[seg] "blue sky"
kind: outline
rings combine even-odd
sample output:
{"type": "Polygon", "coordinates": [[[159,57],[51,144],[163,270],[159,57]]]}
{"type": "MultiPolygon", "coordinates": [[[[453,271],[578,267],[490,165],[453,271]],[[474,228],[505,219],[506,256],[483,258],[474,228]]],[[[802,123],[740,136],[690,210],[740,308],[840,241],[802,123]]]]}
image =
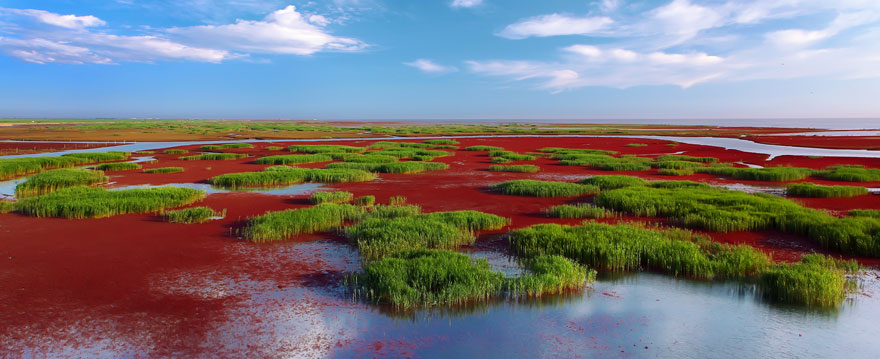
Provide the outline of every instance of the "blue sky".
{"type": "Polygon", "coordinates": [[[274,0],[144,0],[0,0],[0,117],[96,117],[360,119],[586,119],[697,118],[880,117],[880,0],[666,0],[652,1],[389,0],[278,1],[274,0]]]}

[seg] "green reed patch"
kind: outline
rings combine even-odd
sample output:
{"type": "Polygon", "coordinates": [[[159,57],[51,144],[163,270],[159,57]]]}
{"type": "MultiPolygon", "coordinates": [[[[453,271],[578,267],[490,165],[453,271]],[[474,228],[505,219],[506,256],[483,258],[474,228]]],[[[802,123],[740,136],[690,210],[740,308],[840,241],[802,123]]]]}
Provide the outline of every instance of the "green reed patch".
{"type": "Polygon", "coordinates": [[[184,172],[184,168],[182,167],[158,167],[160,168],[155,168],[147,169],[143,170],[144,173],[159,174],[175,173],[184,172]]]}
{"type": "Polygon", "coordinates": [[[685,169],[691,169],[704,166],[703,164],[698,162],[682,161],[659,161],[651,164],[652,167],[660,169],[674,169],[678,170],[685,169]]]}
{"type": "Polygon", "coordinates": [[[104,188],[74,187],[58,190],[54,192],[36,197],[22,199],[16,202],[16,207],[18,211],[27,215],[39,217],[56,217],[73,219],[92,218],[98,218],[131,213],[143,213],[154,212],[190,204],[201,200],[206,196],[204,191],[185,188],[171,187],[162,187],[142,189],[135,189],[111,191],[104,188]]]}
{"type": "Polygon", "coordinates": [[[354,197],[353,193],[342,191],[335,191],[331,192],[317,192],[313,194],[310,198],[310,202],[314,204],[329,203],[344,203],[351,202],[354,197]]]}
{"type": "Polygon", "coordinates": [[[422,142],[424,143],[434,145],[456,145],[461,144],[457,141],[452,139],[434,139],[432,140],[427,140],[422,142]]]}
{"type": "Polygon", "coordinates": [[[210,145],[206,145],[201,147],[201,149],[206,150],[214,150],[231,149],[254,148],[254,145],[247,143],[227,143],[229,144],[210,145]]]}
{"type": "Polygon", "coordinates": [[[795,197],[835,198],[844,198],[860,196],[868,193],[867,188],[854,186],[830,186],[818,185],[811,183],[797,183],[793,184],[789,184],[786,188],[787,195],[795,197]]]}
{"type": "Polygon", "coordinates": [[[332,183],[357,182],[369,181],[375,179],[376,175],[370,172],[354,169],[314,169],[296,168],[284,166],[274,166],[260,172],[252,172],[230,173],[212,177],[209,181],[212,185],[229,188],[252,187],[262,187],[281,186],[307,182],[332,183]]]}
{"type": "MultiPolygon", "coordinates": [[[[397,162],[398,158],[393,156],[382,155],[366,154],[347,154],[341,158],[343,161],[353,163],[390,163],[397,162]]],[[[420,156],[413,156],[416,157],[422,157],[420,156]]]]}
{"type": "Polygon", "coordinates": [[[616,157],[600,154],[581,154],[577,153],[571,154],[563,154],[556,153],[552,157],[560,160],[560,165],[577,166],[585,166],[610,171],[642,171],[650,169],[652,160],[648,158],[638,157],[627,155],[616,157]]]}
{"type": "Polygon", "coordinates": [[[188,153],[188,151],[183,149],[170,149],[162,151],[165,154],[184,154],[188,153]]]}
{"type": "Polygon", "coordinates": [[[14,202],[5,200],[0,200],[0,214],[10,213],[10,212],[14,211],[15,207],[15,206],[14,202]]]}
{"type": "Polygon", "coordinates": [[[271,151],[279,151],[284,150],[284,147],[276,146],[268,146],[264,149],[271,151]]]}
{"type": "Polygon", "coordinates": [[[880,169],[870,169],[857,165],[838,165],[828,167],[813,174],[817,177],[836,181],[859,182],[869,182],[880,181],[880,169]]]}
{"type": "Polygon", "coordinates": [[[260,164],[282,165],[291,164],[300,164],[332,161],[334,159],[330,156],[325,154],[306,154],[304,155],[279,155],[262,157],[256,160],[255,163],[260,164]]]}
{"type": "Polygon", "coordinates": [[[439,150],[418,149],[410,148],[388,148],[384,149],[371,151],[368,154],[373,155],[391,156],[400,159],[404,159],[408,158],[413,159],[417,157],[424,158],[444,157],[451,156],[451,152],[439,150]]]}
{"type": "Polygon", "coordinates": [[[491,151],[504,150],[504,148],[495,146],[479,145],[474,146],[465,147],[464,150],[466,151],[491,151]]]}
{"type": "Polygon", "coordinates": [[[662,175],[671,176],[689,176],[695,174],[694,169],[690,168],[685,168],[681,169],[660,169],[658,170],[658,174],[662,175]]]}
{"type": "Polygon", "coordinates": [[[434,149],[442,149],[440,150],[446,149],[450,149],[454,150],[459,149],[459,146],[451,145],[434,145],[429,148],[434,149]]]}
{"type": "Polygon", "coordinates": [[[188,156],[184,156],[177,158],[180,160],[232,160],[244,158],[248,157],[248,154],[232,153],[205,153],[201,154],[188,156]]]}
{"type": "Polygon", "coordinates": [[[617,151],[590,149],[558,148],[560,147],[546,147],[538,150],[539,152],[543,152],[550,153],[552,158],[556,158],[557,156],[572,155],[612,155],[617,154],[617,151]]]}
{"type": "Polygon", "coordinates": [[[695,172],[737,179],[760,181],[792,181],[801,180],[811,175],[814,171],[806,168],[788,167],[745,168],[725,167],[709,167],[694,168],[695,172]]]}
{"type": "Polygon", "coordinates": [[[614,212],[604,208],[585,203],[580,203],[578,204],[570,205],[568,204],[555,206],[545,210],[545,214],[550,217],[561,218],[587,218],[596,219],[607,218],[617,216],[614,212]]]}
{"type": "Polygon", "coordinates": [[[410,174],[428,171],[445,170],[450,166],[444,163],[415,161],[409,161],[407,162],[381,163],[353,163],[349,162],[333,163],[324,166],[329,169],[353,169],[379,173],[410,174]]]}
{"type": "Polygon", "coordinates": [[[415,216],[421,212],[421,207],[417,205],[396,204],[394,205],[375,205],[369,209],[368,217],[372,218],[394,218],[415,216]]]}
{"type": "Polygon", "coordinates": [[[364,216],[365,212],[364,208],[348,204],[323,203],[312,207],[271,212],[256,217],[250,218],[247,225],[238,232],[241,237],[255,242],[263,242],[287,240],[296,235],[308,233],[327,232],[338,228],[348,221],[358,220],[364,216]]]}
{"type": "Polygon", "coordinates": [[[631,143],[624,145],[627,147],[647,147],[648,145],[649,144],[641,143],[631,143]]]}
{"type": "Polygon", "coordinates": [[[775,302],[818,307],[837,307],[844,298],[847,290],[845,273],[853,269],[858,270],[858,266],[854,261],[846,262],[837,260],[820,255],[808,255],[803,258],[801,262],[791,264],[781,263],[762,272],[758,278],[759,288],[763,296],[768,300],[775,302]]]}
{"type": "Polygon", "coordinates": [[[204,223],[219,217],[225,217],[226,213],[225,209],[221,211],[216,211],[208,207],[200,206],[202,207],[195,207],[176,210],[165,211],[162,215],[166,221],[173,223],[194,224],[204,223]]]}
{"type": "Polygon", "coordinates": [[[368,148],[375,149],[405,148],[428,148],[432,146],[432,145],[426,142],[423,143],[405,142],[379,141],[373,143],[368,146],[368,148]]]}
{"type": "Polygon", "coordinates": [[[109,177],[105,176],[103,171],[97,171],[81,169],[55,169],[36,174],[28,178],[23,182],[18,184],[15,188],[15,195],[20,198],[41,195],[53,192],[57,190],[78,186],[91,186],[108,182],[109,177]]]}
{"type": "Polygon", "coordinates": [[[120,171],[127,170],[140,169],[141,165],[136,163],[126,162],[116,162],[112,163],[108,163],[102,164],[95,166],[95,170],[106,171],[120,171]]]}
{"type": "Polygon", "coordinates": [[[595,204],[606,208],[639,216],[666,217],[677,223],[689,227],[721,232],[775,229],[794,234],[804,235],[826,248],[847,253],[874,256],[880,256],[880,220],[868,217],[851,217],[837,218],[824,211],[806,208],[788,199],[766,194],[752,194],[718,188],[688,187],[669,188],[629,187],[600,193],[594,200],[595,204]]]}
{"type": "Polygon", "coordinates": [[[718,158],[710,157],[699,157],[684,155],[661,155],[656,158],[656,161],[660,162],[671,161],[682,161],[702,163],[713,163],[718,162],[718,158]]]}
{"type": "Polygon", "coordinates": [[[406,204],[407,202],[407,197],[406,197],[402,195],[394,195],[396,196],[391,196],[389,199],[389,205],[394,206],[401,206],[406,204]]]}
{"type": "Polygon", "coordinates": [[[644,180],[638,177],[619,175],[605,175],[601,176],[594,176],[582,180],[578,183],[589,185],[593,185],[598,187],[602,190],[606,190],[615,189],[633,186],[642,186],[648,183],[644,180]]]}
{"type": "Polygon", "coordinates": [[[65,154],[60,157],[76,158],[84,161],[89,163],[98,162],[120,161],[126,159],[130,156],[129,152],[112,151],[108,152],[91,152],[75,153],[65,154]]]}
{"type": "Polygon", "coordinates": [[[851,216],[858,217],[868,217],[878,219],[880,219],[880,210],[862,209],[853,209],[855,210],[851,210],[847,213],[851,216]]]}
{"type": "Polygon", "coordinates": [[[492,165],[488,167],[490,171],[501,172],[510,172],[531,173],[535,173],[539,171],[540,167],[533,165],[492,165]]]}
{"type": "Polygon", "coordinates": [[[123,152],[109,152],[105,153],[86,153],[68,154],[56,157],[35,157],[13,158],[0,158],[0,180],[3,180],[23,175],[35,173],[51,169],[68,168],[89,163],[125,160],[129,155],[129,153],[123,152]]]}
{"type": "Polygon", "coordinates": [[[545,295],[559,294],[567,292],[573,292],[583,289],[585,282],[594,282],[596,273],[563,256],[553,255],[542,255],[534,257],[522,259],[521,263],[529,272],[518,277],[508,279],[506,287],[511,296],[520,296],[537,297],[545,295]]]}
{"type": "Polygon", "coordinates": [[[497,184],[491,186],[490,189],[508,195],[528,196],[539,197],[569,197],[592,194],[599,192],[599,187],[591,185],[587,185],[575,183],[546,181],[526,180],[514,180],[497,184]]]}
{"type": "Polygon", "coordinates": [[[353,204],[360,206],[368,207],[372,207],[375,203],[375,196],[370,195],[366,195],[364,196],[358,197],[353,200],[353,204]]]}
{"type": "Polygon", "coordinates": [[[365,151],[366,149],[362,147],[347,146],[341,145],[295,145],[287,147],[290,152],[295,152],[315,154],[320,153],[359,153],[365,151]]]}

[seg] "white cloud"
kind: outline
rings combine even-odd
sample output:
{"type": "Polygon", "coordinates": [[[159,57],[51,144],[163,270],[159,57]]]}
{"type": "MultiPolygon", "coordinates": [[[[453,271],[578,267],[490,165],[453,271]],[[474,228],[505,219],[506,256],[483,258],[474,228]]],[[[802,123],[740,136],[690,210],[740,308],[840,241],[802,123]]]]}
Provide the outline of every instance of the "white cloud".
{"type": "Polygon", "coordinates": [[[555,14],[550,14],[529,18],[513,24],[509,25],[498,34],[499,36],[511,39],[524,39],[530,37],[543,37],[565,35],[588,35],[604,29],[614,22],[609,17],[573,17],[565,15],[555,14]]]}
{"type": "Polygon", "coordinates": [[[363,49],[367,46],[359,40],[334,36],[329,34],[320,26],[307,22],[294,6],[290,5],[283,9],[274,12],[265,17],[264,21],[238,20],[233,24],[223,25],[209,25],[173,28],[166,30],[171,34],[179,37],[191,43],[196,43],[215,48],[247,52],[304,55],[308,55],[321,51],[355,51],[363,49]]]}
{"type": "Polygon", "coordinates": [[[468,8],[477,6],[481,5],[483,1],[481,0],[454,0],[450,5],[450,6],[455,7],[459,7],[468,8]]]}
{"type": "Polygon", "coordinates": [[[458,71],[457,67],[452,66],[448,66],[440,65],[428,59],[418,59],[411,62],[405,62],[404,65],[416,68],[423,72],[428,73],[436,74],[454,72],[458,71]]]}
{"type": "Polygon", "coordinates": [[[290,6],[271,13],[261,21],[239,20],[232,24],[222,25],[208,25],[154,30],[154,34],[140,35],[120,35],[91,29],[97,26],[103,26],[107,23],[94,16],[61,15],[41,10],[23,9],[0,9],[0,14],[6,14],[7,22],[0,24],[0,30],[5,36],[0,38],[0,51],[24,61],[35,63],[57,63],[80,64],[86,63],[107,64],[122,62],[189,61],[217,63],[231,59],[247,57],[251,54],[281,54],[308,55],[323,51],[355,51],[365,48],[365,44],[359,40],[334,36],[323,28],[331,22],[323,16],[315,14],[305,16],[296,11],[295,7],[290,6]]]}

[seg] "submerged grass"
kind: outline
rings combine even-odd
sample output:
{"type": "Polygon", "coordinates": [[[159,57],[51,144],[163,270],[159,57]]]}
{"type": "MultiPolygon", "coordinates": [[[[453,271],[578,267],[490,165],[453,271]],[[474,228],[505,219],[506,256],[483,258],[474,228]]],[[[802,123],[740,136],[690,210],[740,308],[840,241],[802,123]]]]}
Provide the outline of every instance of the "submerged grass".
{"type": "Polygon", "coordinates": [[[206,196],[204,191],[185,188],[171,187],[163,187],[112,191],[102,188],[75,187],[63,189],[37,197],[21,199],[15,203],[18,211],[27,215],[39,217],[56,217],[74,219],[107,217],[120,214],[153,212],[197,202],[206,196]]]}
{"type": "Polygon", "coordinates": [[[492,165],[488,167],[490,171],[501,172],[511,172],[532,173],[536,173],[541,169],[535,165],[492,165]]]}
{"type": "Polygon", "coordinates": [[[860,196],[868,193],[868,191],[865,187],[849,186],[830,186],[816,185],[812,183],[797,183],[795,184],[789,184],[786,188],[787,195],[797,197],[833,198],[844,198],[860,196]]]}
{"type": "Polygon", "coordinates": [[[61,189],[79,186],[91,186],[108,182],[109,177],[105,176],[103,171],[97,171],[81,169],[56,169],[36,174],[28,178],[23,182],[18,184],[15,188],[15,196],[21,198],[42,195],[61,189]]]}
{"type": "Polygon", "coordinates": [[[537,197],[570,197],[596,193],[599,192],[599,187],[592,185],[587,185],[575,183],[528,180],[515,180],[496,184],[491,186],[490,189],[508,195],[530,196],[537,197]]]}
{"type": "Polygon", "coordinates": [[[195,207],[176,210],[165,211],[162,215],[166,221],[173,223],[194,224],[204,223],[209,221],[218,217],[225,217],[226,213],[225,209],[221,211],[216,211],[208,207],[200,206],[202,207],[195,207]]]}
{"type": "Polygon", "coordinates": [[[286,240],[296,235],[308,233],[324,232],[339,228],[344,222],[357,220],[363,217],[365,211],[362,207],[346,204],[323,203],[312,207],[271,212],[256,217],[250,218],[247,225],[238,232],[241,237],[255,242],[264,242],[286,240]]]}
{"type": "Polygon", "coordinates": [[[161,167],[160,168],[156,168],[146,169],[142,171],[145,173],[160,174],[184,172],[184,168],[182,167],[161,167]]]}

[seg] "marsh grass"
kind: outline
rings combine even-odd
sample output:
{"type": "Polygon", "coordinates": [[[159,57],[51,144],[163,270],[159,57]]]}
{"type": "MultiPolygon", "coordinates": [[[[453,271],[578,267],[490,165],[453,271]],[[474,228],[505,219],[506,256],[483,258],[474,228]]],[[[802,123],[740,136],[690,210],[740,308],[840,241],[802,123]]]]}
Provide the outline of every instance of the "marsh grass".
{"type": "Polygon", "coordinates": [[[507,195],[511,195],[541,197],[570,197],[597,193],[600,189],[596,186],[565,182],[540,181],[532,180],[514,180],[497,184],[491,186],[490,189],[507,195]]]}
{"type": "Polygon", "coordinates": [[[183,156],[177,159],[181,160],[232,160],[244,158],[248,157],[248,154],[232,153],[205,153],[201,154],[188,156],[183,156]]]}
{"type": "Polygon", "coordinates": [[[539,152],[543,152],[550,153],[552,158],[557,158],[557,156],[574,155],[613,155],[619,153],[616,151],[605,150],[591,149],[578,149],[568,148],[550,147],[546,147],[538,150],[539,152]]]}
{"type": "Polygon", "coordinates": [[[787,195],[795,197],[835,198],[846,198],[859,196],[868,194],[868,190],[864,187],[850,186],[830,186],[816,185],[812,183],[797,183],[795,184],[789,184],[786,188],[787,195]]]}
{"type": "Polygon", "coordinates": [[[658,170],[658,174],[662,175],[671,176],[689,176],[694,174],[696,172],[691,168],[685,168],[681,169],[660,169],[658,170]]]}
{"type": "MultiPolygon", "coordinates": [[[[355,163],[390,163],[397,162],[397,158],[393,156],[382,155],[366,154],[347,154],[346,156],[342,156],[342,160],[346,162],[355,163]]],[[[420,156],[413,156],[416,157],[422,157],[420,156]]]]}
{"type": "Polygon", "coordinates": [[[209,181],[212,185],[229,188],[254,187],[267,187],[288,185],[307,182],[336,183],[369,181],[375,179],[376,175],[370,172],[354,169],[310,169],[281,166],[274,166],[260,172],[250,172],[230,173],[212,177],[209,181]]]}
{"type": "Polygon", "coordinates": [[[15,188],[15,196],[21,198],[42,195],[66,188],[78,186],[91,186],[108,182],[110,177],[105,176],[103,171],[99,171],[80,169],[55,169],[36,174],[28,178],[23,182],[18,184],[15,188]]]}
{"type": "Polygon", "coordinates": [[[374,206],[375,202],[375,196],[370,195],[366,195],[364,196],[358,197],[353,200],[353,204],[360,206],[369,207],[370,207],[374,206]]]}
{"type": "Polygon", "coordinates": [[[556,152],[551,157],[559,160],[560,165],[575,166],[585,166],[610,171],[642,171],[650,169],[652,160],[649,158],[638,157],[627,155],[616,157],[604,154],[576,153],[564,153],[556,152]]]}
{"type": "Polygon", "coordinates": [[[855,210],[851,210],[847,213],[851,216],[858,217],[867,217],[871,218],[880,219],[880,210],[862,209],[853,209],[855,210]]]}
{"type": "Polygon", "coordinates": [[[606,190],[615,189],[633,186],[642,186],[647,184],[647,182],[640,178],[631,176],[615,175],[606,175],[602,176],[594,176],[582,180],[578,183],[597,186],[602,190],[606,190]]]}
{"type": "Polygon", "coordinates": [[[291,152],[296,152],[313,154],[324,153],[359,153],[365,151],[367,148],[341,145],[294,145],[287,148],[291,152]]]}
{"type": "Polygon", "coordinates": [[[194,224],[204,223],[219,217],[225,217],[226,213],[225,209],[221,211],[216,211],[208,207],[200,206],[202,207],[195,207],[176,210],[165,211],[162,214],[166,221],[173,223],[194,224]]]}
{"type": "Polygon", "coordinates": [[[857,182],[867,182],[880,181],[880,169],[870,169],[857,165],[838,165],[836,166],[829,166],[822,170],[815,173],[815,176],[821,178],[838,181],[857,182]]]}
{"type": "Polygon", "coordinates": [[[201,147],[201,149],[206,150],[214,150],[231,149],[254,148],[254,145],[247,143],[227,143],[229,144],[210,145],[206,145],[201,147]]]}
{"type": "Polygon", "coordinates": [[[354,163],[350,162],[332,163],[325,166],[328,169],[352,169],[378,173],[410,174],[428,171],[435,171],[448,169],[449,165],[444,163],[415,161],[410,161],[406,162],[380,163],[354,163]]]}
{"type": "MultiPolygon", "coordinates": [[[[682,161],[702,163],[713,163],[718,162],[718,158],[710,157],[699,157],[684,155],[661,155],[656,158],[656,161],[660,162],[671,161],[682,161]]],[[[671,144],[667,144],[668,147],[671,144]]]]}
{"type": "Polygon", "coordinates": [[[136,163],[124,162],[117,162],[113,163],[108,163],[102,164],[95,166],[95,170],[106,171],[119,171],[136,169],[140,169],[141,165],[136,163]]]}
{"type": "Polygon", "coordinates": [[[367,148],[376,149],[404,148],[428,148],[432,146],[430,143],[425,142],[421,143],[409,142],[403,142],[381,141],[372,143],[367,148]]]}
{"type": "Polygon", "coordinates": [[[183,149],[170,149],[162,151],[165,154],[184,154],[188,153],[188,151],[183,149]]]}
{"type": "Polygon", "coordinates": [[[854,261],[842,261],[820,255],[814,254],[804,256],[801,262],[792,264],[780,263],[762,272],[758,278],[759,288],[763,296],[770,301],[791,304],[818,307],[837,307],[844,298],[847,291],[847,286],[845,274],[858,271],[858,264],[854,261]]]}
{"type": "Polygon", "coordinates": [[[413,159],[417,157],[423,158],[432,157],[430,158],[451,156],[454,153],[440,150],[419,149],[413,148],[388,148],[386,149],[376,150],[368,152],[368,154],[373,155],[391,156],[400,159],[405,159],[409,158],[413,159]]]}
{"type": "Polygon", "coordinates": [[[70,154],[54,157],[36,157],[14,158],[0,158],[0,180],[3,180],[23,175],[30,174],[52,169],[69,168],[85,164],[98,162],[117,161],[126,159],[129,154],[124,152],[109,152],[107,153],[90,153],[70,154]]]}
{"type": "Polygon", "coordinates": [[[312,207],[272,212],[259,216],[250,218],[247,225],[238,231],[241,237],[254,242],[263,242],[287,240],[296,235],[307,233],[327,232],[339,228],[344,222],[358,220],[364,216],[365,212],[364,208],[348,204],[323,203],[312,207]]]}
{"type": "Polygon", "coordinates": [[[504,150],[504,148],[495,146],[479,145],[474,146],[465,147],[464,150],[466,151],[495,151],[504,150]]]}
{"type": "Polygon", "coordinates": [[[111,191],[104,188],[74,187],[58,190],[54,192],[36,197],[22,199],[16,202],[16,209],[23,214],[39,217],[56,217],[72,219],[98,218],[131,213],[143,213],[154,212],[190,204],[201,200],[206,196],[204,191],[185,188],[171,187],[164,187],[111,191]]]}
{"type": "Polygon", "coordinates": [[[175,173],[184,172],[184,168],[182,167],[162,167],[158,168],[154,168],[148,169],[143,170],[144,173],[159,174],[175,173]]]}
{"type": "Polygon", "coordinates": [[[284,150],[284,147],[276,146],[268,146],[264,149],[271,151],[279,151],[284,150]]]}
{"type": "Polygon", "coordinates": [[[536,173],[541,169],[535,165],[489,165],[489,171],[502,172],[511,172],[532,173],[536,173]]]}
{"type": "Polygon", "coordinates": [[[391,196],[389,199],[389,205],[392,206],[401,206],[407,204],[407,197],[401,195],[397,195],[395,196],[391,196]]]}
{"type": "Polygon", "coordinates": [[[61,157],[76,158],[81,160],[87,163],[102,162],[119,161],[127,159],[131,154],[128,152],[112,151],[107,152],[94,152],[72,153],[62,155],[61,157]]]}
{"type": "Polygon", "coordinates": [[[641,143],[630,143],[624,146],[629,147],[647,147],[648,145],[649,144],[641,143]]]}
{"type": "Polygon", "coordinates": [[[337,191],[333,192],[317,192],[313,194],[310,198],[310,202],[313,204],[332,203],[344,203],[351,202],[354,196],[351,192],[337,191]]]}
{"type": "Polygon", "coordinates": [[[300,164],[332,161],[334,159],[330,156],[325,154],[307,154],[305,155],[279,155],[262,157],[254,161],[257,164],[286,165],[284,164],[300,164]]]}
{"type": "Polygon", "coordinates": [[[580,204],[569,205],[569,204],[554,206],[544,211],[544,213],[550,217],[561,218],[585,218],[596,219],[607,218],[617,216],[614,212],[604,208],[585,203],[578,203],[580,204]]]}
{"type": "Polygon", "coordinates": [[[15,207],[15,206],[14,202],[5,200],[0,200],[0,214],[10,213],[10,212],[14,211],[15,207]]]}
{"type": "Polygon", "coordinates": [[[697,186],[667,188],[645,187],[629,187],[603,192],[594,197],[594,203],[599,206],[639,216],[664,217],[684,226],[719,232],[744,231],[775,229],[790,233],[803,235],[826,248],[847,253],[880,257],[880,220],[868,217],[851,217],[837,218],[821,210],[805,208],[790,200],[781,197],[765,194],[749,194],[738,191],[697,186]]]}
{"type": "Polygon", "coordinates": [[[792,181],[801,180],[811,175],[814,171],[806,168],[788,167],[745,168],[725,167],[708,167],[693,168],[696,173],[704,173],[718,176],[744,180],[765,181],[792,181]]]}
{"type": "Polygon", "coordinates": [[[427,140],[422,142],[424,143],[434,145],[456,145],[461,144],[457,141],[452,139],[434,139],[432,140],[427,140]]]}
{"type": "Polygon", "coordinates": [[[659,161],[651,164],[652,167],[660,169],[674,169],[678,170],[685,169],[691,169],[704,166],[701,162],[679,161],[659,161]]]}

